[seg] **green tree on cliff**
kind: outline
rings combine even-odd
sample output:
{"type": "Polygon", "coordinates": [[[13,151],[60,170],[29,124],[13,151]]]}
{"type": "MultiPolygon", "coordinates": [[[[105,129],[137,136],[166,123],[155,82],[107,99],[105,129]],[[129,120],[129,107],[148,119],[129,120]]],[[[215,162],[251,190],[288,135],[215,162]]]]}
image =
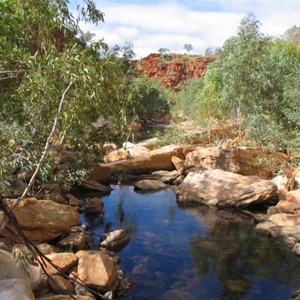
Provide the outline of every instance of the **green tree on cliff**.
{"type": "Polygon", "coordinates": [[[188,55],[189,53],[189,52],[193,50],[193,48],[192,44],[186,43],[185,45],[184,43],[183,49],[187,51],[188,55]]]}

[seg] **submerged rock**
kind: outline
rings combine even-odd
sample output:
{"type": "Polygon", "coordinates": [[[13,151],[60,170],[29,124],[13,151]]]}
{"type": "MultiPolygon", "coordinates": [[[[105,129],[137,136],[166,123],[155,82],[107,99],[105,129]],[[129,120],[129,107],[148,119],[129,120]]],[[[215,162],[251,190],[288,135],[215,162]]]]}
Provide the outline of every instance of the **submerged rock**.
{"type": "Polygon", "coordinates": [[[128,243],[130,240],[130,238],[127,232],[122,229],[118,229],[120,230],[115,230],[115,231],[104,234],[101,238],[102,242],[101,240],[100,246],[112,251],[119,251],[123,249],[128,243]]]}
{"type": "Polygon", "coordinates": [[[255,176],[244,176],[217,169],[200,172],[190,172],[176,190],[178,197],[178,201],[183,202],[197,202],[209,205],[221,207],[240,207],[244,208],[253,205],[260,204],[276,194],[277,190],[277,186],[273,183],[267,180],[263,180],[255,176]]]}
{"type": "Polygon", "coordinates": [[[102,212],[104,205],[101,199],[97,197],[94,197],[87,200],[85,206],[85,212],[88,214],[98,214],[102,212]]]}

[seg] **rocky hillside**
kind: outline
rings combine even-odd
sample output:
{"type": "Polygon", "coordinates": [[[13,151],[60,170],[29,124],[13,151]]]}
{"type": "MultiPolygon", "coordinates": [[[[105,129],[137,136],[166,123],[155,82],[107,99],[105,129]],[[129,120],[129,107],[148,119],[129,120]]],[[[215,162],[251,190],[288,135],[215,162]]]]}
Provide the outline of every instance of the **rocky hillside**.
{"type": "Polygon", "coordinates": [[[187,79],[192,78],[196,78],[203,77],[207,68],[207,65],[216,59],[213,57],[206,57],[191,55],[169,54],[164,55],[156,54],[151,54],[144,58],[139,61],[137,69],[139,74],[146,76],[150,78],[157,79],[166,87],[171,88],[176,91],[178,91],[180,87],[180,84],[185,83],[187,79]]]}

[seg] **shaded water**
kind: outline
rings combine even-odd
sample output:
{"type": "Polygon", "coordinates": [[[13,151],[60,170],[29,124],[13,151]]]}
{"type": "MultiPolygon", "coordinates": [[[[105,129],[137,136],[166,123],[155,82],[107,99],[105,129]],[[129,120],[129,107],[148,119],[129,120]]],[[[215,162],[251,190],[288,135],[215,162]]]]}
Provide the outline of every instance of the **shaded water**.
{"type": "Polygon", "coordinates": [[[118,299],[147,299],[172,300],[191,299],[199,300],[226,299],[230,300],[239,299],[249,300],[254,299],[288,299],[293,291],[300,287],[300,262],[287,248],[282,242],[255,231],[252,220],[241,213],[210,208],[202,206],[194,208],[182,208],[178,206],[174,192],[170,189],[153,193],[143,194],[134,192],[132,186],[114,186],[115,190],[109,196],[102,198],[104,203],[104,216],[95,218],[83,218],[82,222],[91,227],[88,233],[94,237],[95,243],[99,244],[100,236],[106,231],[122,228],[126,229],[131,237],[131,241],[122,251],[118,253],[122,260],[120,268],[126,271],[128,277],[136,283],[128,295],[118,299]]]}

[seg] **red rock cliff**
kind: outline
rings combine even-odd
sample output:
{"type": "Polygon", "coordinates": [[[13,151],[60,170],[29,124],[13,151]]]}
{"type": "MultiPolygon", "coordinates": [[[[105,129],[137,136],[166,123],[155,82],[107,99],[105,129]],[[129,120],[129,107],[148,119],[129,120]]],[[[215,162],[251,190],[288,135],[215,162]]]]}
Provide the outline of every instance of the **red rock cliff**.
{"type": "Polygon", "coordinates": [[[171,88],[176,91],[179,91],[180,84],[185,83],[187,79],[192,78],[197,78],[204,77],[205,72],[208,64],[216,59],[213,57],[189,56],[188,55],[170,54],[161,56],[160,54],[150,54],[150,55],[140,60],[138,64],[138,73],[143,76],[150,78],[157,79],[166,87],[171,88]]]}

